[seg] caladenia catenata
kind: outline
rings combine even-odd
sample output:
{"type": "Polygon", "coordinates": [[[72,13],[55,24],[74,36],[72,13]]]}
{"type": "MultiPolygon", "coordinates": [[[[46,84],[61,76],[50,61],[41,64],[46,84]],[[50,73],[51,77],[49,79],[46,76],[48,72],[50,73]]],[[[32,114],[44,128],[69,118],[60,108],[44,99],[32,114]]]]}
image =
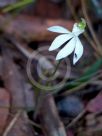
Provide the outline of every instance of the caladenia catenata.
{"type": "MultiPolygon", "coordinates": [[[[52,43],[50,47],[50,49],[48,46],[47,48],[45,47],[39,49],[38,56],[39,56],[37,61],[39,62],[40,66],[38,65],[40,67],[37,67],[38,76],[39,76],[37,81],[32,77],[32,73],[31,72],[30,67],[32,60],[32,58],[37,58],[36,53],[32,54],[34,56],[28,61],[27,66],[27,73],[30,80],[34,86],[38,88],[39,91],[44,90],[48,92],[49,89],[49,91],[56,90],[58,90],[63,87],[66,81],[69,77],[70,72],[71,68],[70,69],[70,64],[69,60],[65,59],[68,56],[72,53],[73,53],[73,64],[75,65],[79,60],[82,57],[83,53],[83,46],[79,38],[79,34],[80,36],[85,30],[86,25],[86,21],[82,18],[80,22],[73,25],[72,32],[71,32],[65,28],[61,26],[53,26],[48,28],[48,30],[53,32],[60,33],[60,35],[56,37],[54,41],[52,43]],[[55,57],[50,55],[46,57],[44,56],[46,59],[42,59],[42,57],[41,53],[39,52],[44,52],[46,49],[48,52],[48,48],[49,48],[49,51],[52,51],[58,49],[59,47],[63,47],[59,50],[55,60],[55,57]],[[63,75],[60,73],[60,71],[57,72],[57,70],[61,68],[60,66],[61,62],[63,64],[65,63],[66,67],[68,65],[66,68],[66,71],[62,71],[64,72],[63,75]],[[56,64],[54,68],[54,66],[50,61],[52,56],[55,62],[54,64],[56,64]],[[59,79],[60,77],[61,81],[58,80],[58,82],[52,82],[56,79],[59,79]],[[50,62],[51,63],[51,67],[49,70],[48,66],[50,62]],[[49,62],[48,65],[45,65],[48,59],[49,62]],[[63,63],[62,60],[65,60],[63,63]],[[60,76],[61,74],[61,77],[58,76],[60,76]],[[55,85],[52,85],[53,84],[55,85]]],[[[53,91],[55,92],[57,91],[53,91]]]]}
{"type": "Polygon", "coordinates": [[[72,32],[71,32],[65,28],[61,26],[53,26],[48,28],[49,31],[59,33],[62,35],[57,36],[52,43],[49,49],[49,51],[52,51],[57,49],[63,45],[65,42],[66,44],[58,53],[56,57],[56,60],[60,60],[68,56],[73,52],[74,52],[73,59],[73,64],[76,64],[83,54],[83,46],[78,36],[84,32],[84,30],[85,32],[86,22],[82,17],[81,20],[79,23],[76,23],[73,25],[72,32]]]}

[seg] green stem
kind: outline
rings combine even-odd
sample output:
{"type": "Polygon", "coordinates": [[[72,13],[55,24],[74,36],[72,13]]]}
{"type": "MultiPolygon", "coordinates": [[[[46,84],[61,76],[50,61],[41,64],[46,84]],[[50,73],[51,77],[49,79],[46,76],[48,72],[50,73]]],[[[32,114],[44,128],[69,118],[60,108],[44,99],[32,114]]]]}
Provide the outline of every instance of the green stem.
{"type": "Polygon", "coordinates": [[[54,76],[57,71],[60,64],[62,60],[58,61],[58,62],[53,73],[52,72],[51,76],[54,76]]]}
{"type": "Polygon", "coordinates": [[[31,3],[32,2],[34,1],[32,0],[25,0],[18,2],[14,4],[12,4],[8,6],[3,9],[3,12],[8,12],[15,9],[19,8],[31,3]]]}

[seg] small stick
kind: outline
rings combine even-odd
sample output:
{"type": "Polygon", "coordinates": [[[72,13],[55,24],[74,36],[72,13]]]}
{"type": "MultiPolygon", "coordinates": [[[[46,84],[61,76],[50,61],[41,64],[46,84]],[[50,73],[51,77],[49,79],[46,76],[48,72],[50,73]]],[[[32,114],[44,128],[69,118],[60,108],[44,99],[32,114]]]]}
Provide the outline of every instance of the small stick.
{"type": "Polygon", "coordinates": [[[66,126],[67,129],[71,127],[77,123],[79,119],[83,118],[82,117],[86,112],[86,110],[83,110],[77,117],[73,119],[71,123],[68,124],[68,126],[66,126]]]}
{"type": "Polygon", "coordinates": [[[3,136],[7,136],[8,134],[15,124],[22,112],[21,109],[20,112],[19,110],[11,121],[10,123],[5,130],[3,134],[3,136]]]}
{"type": "Polygon", "coordinates": [[[90,31],[95,42],[98,48],[97,48],[100,54],[101,56],[102,54],[101,49],[102,51],[101,45],[94,31],[89,17],[87,13],[86,8],[85,0],[81,0],[82,9],[83,13],[88,25],[90,31]]]}

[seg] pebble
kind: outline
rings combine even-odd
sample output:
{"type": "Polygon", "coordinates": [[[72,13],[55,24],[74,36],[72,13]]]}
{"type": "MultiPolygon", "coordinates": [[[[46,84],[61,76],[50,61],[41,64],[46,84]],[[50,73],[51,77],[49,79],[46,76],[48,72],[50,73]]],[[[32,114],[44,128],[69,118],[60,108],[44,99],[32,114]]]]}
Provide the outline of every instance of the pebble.
{"type": "Polygon", "coordinates": [[[67,97],[66,97],[61,100],[57,103],[58,109],[59,112],[61,116],[68,117],[76,117],[79,113],[83,111],[84,107],[84,105],[80,99],[76,96],[69,96],[67,97]]]}

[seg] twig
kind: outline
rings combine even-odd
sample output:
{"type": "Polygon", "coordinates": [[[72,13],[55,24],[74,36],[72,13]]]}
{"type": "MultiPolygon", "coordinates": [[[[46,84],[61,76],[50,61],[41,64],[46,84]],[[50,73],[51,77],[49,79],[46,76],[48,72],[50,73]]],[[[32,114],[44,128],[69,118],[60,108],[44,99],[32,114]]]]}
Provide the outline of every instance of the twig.
{"type": "MultiPolygon", "coordinates": [[[[97,53],[97,54],[94,55],[98,58],[100,55],[100,51],[98,51],[96,46],[92,39],[91,39],[87,33],[86,31],[84,34],[85,37],[89,43],[97,53]]],[[[74,9],[72,5],[71,0],[66,0],[66,2],[68,5],[75,20],[78,21],[78,18],[74,9]]]]}
{"type": "Polygon", "coordinates": [[[73,6],[71,0],[66,0],[66,3],[68,6],[69,7],[74,19],[77,21],[78,21],[78,18],[77,17],[73,6]]]}
{"type": "MultiPolygon", "coordinates": [[[[36,126],[36,127],[41,129],[41,126],[35,122],[31,120],[28,118],[27,119],[28,123],[29,123],[34,126],[36,126]]],[[[10,116],[13,117],[15,116],[13,113],[9,113],[10,116]]],[[[24,112],[25,114],[27,113],[25,112],[24,112]]]]}
{"type": "Polygon", "coordinates": [[[7,136],[8,134],[15,124],[22,112],[21,109],[20,112],[19,110],[11,121],[10,123],[5,130],[3,134],[3,136],[7,136]]]}
{"type": "Polygon", "coordinates": [[[66,126],[67,129],[71,127],[77,123],[79,119],[83,118],[82,117],[86,112],[86,110],[83,110],[77,117],[73,119],[71,123],[68,124],[68,126],[66,126]]]}
{"type": "Polygon", "coordinates": [[[85,0],[81,0],[82,9],[83,13],[88,25],[90,31],[95,42],[97,46],[98,51],[100,54],[101,55],[102,55],[102,51],[101,53],[102,48],[100,43],[94,31],[89,17],[87,13],[86,8],[85,0]]]}
{"type": "MultiPolygon", "coordinates": [[[[66,130],[67,129],[71,127],[77,123],[84,115],[87,111],[85,108],[78,116],[71,121],[71,123],[70,123],[66,126],[66,130]]],[[[102,111],[100,111],[95,113],[94,114],[94,115],[98,115],[98,114],[102,113],[102,111]]]]}
{"type": "Polygon", "coordinates": [[[38,124],[33,121],[32,121],[28,119],[28,123],[29,123],[34,126],[41,129],[42,128],[41,125],[38,124]]]}
{"type": "Polygon", "coordinates": [[[15,47],[28,59],[32,59],[30,60],[35,59],[37,60],[42,59],[42,64],[44,64],[43,67],[46,68],[47,66],[47,69],[53,69],[54,67],[50,61],[43,55],[39,53],[38,55],[37,51],[31,51],[33,50],[29,51],[20,43],[13,37],[13,39],[11,35],[10,34],[8,38],[8,34],[7,37],[5,34],[4,37],[10,41],[14,46],[15,44],[15,47]],[[37,53],[37,58],[36,56],[37,53]]]}

